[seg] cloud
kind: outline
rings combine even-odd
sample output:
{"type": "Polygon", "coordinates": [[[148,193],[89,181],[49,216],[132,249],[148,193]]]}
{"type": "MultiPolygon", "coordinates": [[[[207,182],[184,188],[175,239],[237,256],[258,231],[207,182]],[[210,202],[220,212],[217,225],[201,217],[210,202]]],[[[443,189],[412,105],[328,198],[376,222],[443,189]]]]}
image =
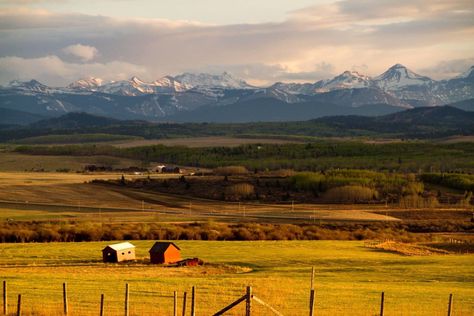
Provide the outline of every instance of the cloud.
{"type": "MultiPolygon", "coordinates": [[[[160,19],[131,19],[79,14],[62,14],[30,9],[0,9],[0,56],[14,56],[28,60],[36,60],[40,56],[52,56],[62,52],[64,47],[76,47],[75,53],[57,57],[70,69],[76,64],[67,58],[72,56],[88,63],[86,69],[92,65],[108,65],[112,63],[140,66],[150,81],[166,74],[173,74],[194,69],[227,70],[247,79],[261,82],[302,80],[313,81],[347,70],[356,69],[370,75],[377,75],[396,63],[401,63],[422,74],[422,70],[432,68],[444,61],[454,61],[474,57],[474,5],[471,0],[360,0],[354,1],[342,1],[314,6],[290,13],[285,21],[270,23],[227,25],[212,25],[186,21],[172,21],[160,19]]],[[[136,67],[127,67],[128,71],[136,71],[136,67]]],[[[51,71],[43,70],[50,75],[51,71]]]]}
{"type": "Polygon", "coordinates": [[[442,79],[454,77],[459,75],[463,73],[472,66],[474,66],[474,57],[471,58],[442,61],[432,67],[426,68],[421,70],[423,74],[424,74],[436,79],[442,79]]]}
{"type": "Polygon", "coordinates": [[[63,52],[67,54],[72,55],[82,60],[83,61],[89,61],[93,59],[97,56],[98,52],[98,51],[95,47],[86,45],[78,44],[74,44],[76,45],[70,45],[62,49],[63,52]]]}
{"type": "Polygon", "coordinates": [[[12,80],[25,80],[36,79],[46,84],[54,86],[62,86],[81,78],[92,76],[101,78],[105,80],[121,80],[128,79],[132,73],[142,77],[150,77],[145,67],[139,65],[118,61],[113,61],[105,63],[69,63],[64,61],[57,56],[52,55],[36,58],[23,58],[14,56],[4,57],[0,58],[0,84],[4,85],[12,80]]]}
{"type": "Polygon", "coordinates": [[[186,72],[205,72],[217,74],[224,72],[230,72],[233,76],[247,79],[249,83],[261,86],[270,85],[278,81],[312,82],[334,76],[335,75],[334,66],[324,62],[312,66],[311,68],[306,71],[293,71],[284,65],[278,64],[265,64],[261,63],[247,64],[210,65],[205,67],[186,69],[186,72]]]}

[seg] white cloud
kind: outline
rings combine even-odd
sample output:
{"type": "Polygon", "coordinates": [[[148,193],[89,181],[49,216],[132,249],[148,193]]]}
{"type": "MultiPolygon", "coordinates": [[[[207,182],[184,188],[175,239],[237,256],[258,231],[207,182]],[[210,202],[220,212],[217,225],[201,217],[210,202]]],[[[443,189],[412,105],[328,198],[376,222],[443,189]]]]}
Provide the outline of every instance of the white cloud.
{"type": "MultiPolygon", "coordinates": [[[[138,74],[136,66],[152,80],[167,74],[174,74],[189,70],[214,69],[231,71],[247,80],[264,81],[312,81],[347,70],[356,69],[369,75],[377,75],[396,63],[402,63],[420,74],[444,61],[471,59],[474,54],[474,5],[471,0],[361,0],[357,1],[341,1],[312,7],[291,13],[286,21],[273,23],[226,25],[207,25],[193,22],[150,19],[130,19],[78,14],[63,14],[31,10],[0,10],[0,56],[18,56],[28,61],[39,60],[38,56],[49,56],[61,51],[67,46],[67,56],[59,55],[65,69],[76,69],[62,75],[70,81],[72,73],[80,73],[81,63],[68,63],[74,55],[74,61],[85,61],[84,70],[95,70],[90,66],[117,63],[130,66],[121,69],[130,71],[127,76],[138,74]]],[[[47,69],[38,69],[36,78],[40,80],[43,72],[49,77],[55,74],[47,69]]],[[[5,66],[0,64],[0,75],[5,78],[5,66]]]]}
{"type": "Polygon", "coordinates": [[[54,86],[62,86],[81,78],[92,76],[101,78],[105,80],[121,80],[128,79],[132,73],[145,79],[150,77],[145,67],[139,65],[118,61],[113,61],[105,63],[69,63],[64,61],[57,56],[51,55],[37,58],[23,58],[14,56],[4,57],[0,58],[0,84],[5,84],[14,79],[21,80],[25,80],[36,79],[46,84],[54,86]]]}
{"type": "Polygon", "coordinates": [[[93,59],[97,56],[98,52],[98,51],[95,47],[86,45],[78,44],[74,44],[76,45],[69,45],[61,50],[65,53],[76,57],[83,61],[89,61],[93,59]]]}

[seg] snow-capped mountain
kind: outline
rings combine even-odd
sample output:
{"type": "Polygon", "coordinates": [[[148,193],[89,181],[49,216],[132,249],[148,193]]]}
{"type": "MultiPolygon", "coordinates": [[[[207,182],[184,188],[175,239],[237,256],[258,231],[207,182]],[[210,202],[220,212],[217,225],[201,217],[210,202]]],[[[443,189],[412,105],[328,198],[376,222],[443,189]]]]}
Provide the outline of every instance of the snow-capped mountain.
{"type": "Polygon", "coordinates": [[[28,81],[24,81],[14,80],[9,83],[7,87],[8,88],[9,88],[27,93],[48,93],[52,91],[52,89],[36,80],[32,80],[28,81]]]}
{"type": "Polygon", "coordinates": [[[237,89],[250,89],[255,88],[246,83],[244,80],[235,78],[225,71],[223,74],[217,75],[202,73],[197,74],[189,73],[185,73],[174,77],[174,79],[190,88],[214,88],[237,89]]]}
{"type": "Polygon", "coordinates": [[[67,87],[71,89],[75,89],[86,90],[95,91],[103,84],[104,80],[103,79],[92,77],[88,77],[90,78],[86,78],[80,79],[68,85],[67,87]]]}
{"type": "Polygon", "coordinates": [[[115,81],[102,85],[97,88],[97,91],[110,94],[115,94],[127,96],[135,96],[147,94],[151,94],[155,93],[155,84],[145,82],[135,76],[128,80],[115,81]]]}
{"type": "Polygon", "coordinates": [[[193,88],[189,86],[183,83],[182,83],[175,78],[171,76],[165,76],[153,82],[157,92],[182,92],[190,89],[193,88]]]}
{"type": "Polygon", "coordinates": [[[438,81],[417,74],[400,64],[396,64],[380,75],[372,78],[353,71],[346,71],[332,79],[322,80],[312,83],[276,83],[266,88],[253,87],[243,80],[235,78],[226,72],[219,75],[186,73],[175,76],[166,76],[149,83],[136,77],[125,80],[106,82],[99,78],[90,77],[76,81],[63,88],[51,88],[35,80],[25,81],[12,81],[7,87],[0,87],[0,108],[25,112],[43,116],[55,116],[70,112],[83,112],[123,119],[165,120],[179,117],[182,113],[206,108],[207,114],[213,111],[224,112],[229,105],[238,113],[239,106],[248,107],[261,105],[269,109],[273,103],[277,107],[302,107],[308,110],[308,115],[322,115],[326,113],[342,115],[356,112],[362,115],[370,106],[372,114],[384,111],[394,111],[412,107],[441,105],[474,99],[474,65],[461,75],[451,79],[438,81]],[[310,107],[318,107],[318,111],[312,111],[310,107]]]}
{"type": "Polygon", "coordinates": [[[386,91],[391,91],[410,86],[428,86],[433,84],[434,80],[424,76],[421,76],[413,72],[404,66],[400,64],[396,64],[388,69],[387,71],[373,79],[374,84],[382,89],[386,91]]]}
{"type": "Polygon", "coordinates": [[[469,69],[460,75],[454,78],[455,79],[469,79],[474,80],[474,66],[471,66],[469,69]]]}
{"type": "Polygon", "coordinates": [[[331,80],[327,81],[323,80],[315,83],[315,88],[314,92],[320,93],[325,92],[334,91],[332,90],[350,89],[365,88],[371,86],[371,81],[368,76],[362,75],[355,71],[346,71],[331,80]]]}
{"type": "Polygon", "coordinates": [[[276,89],[280,91],[283,91],[290,94],[312,95],[315,91],[315,85],[312,83],[288,83],[278,82],[269,87],[269,89],[276,89]]]}

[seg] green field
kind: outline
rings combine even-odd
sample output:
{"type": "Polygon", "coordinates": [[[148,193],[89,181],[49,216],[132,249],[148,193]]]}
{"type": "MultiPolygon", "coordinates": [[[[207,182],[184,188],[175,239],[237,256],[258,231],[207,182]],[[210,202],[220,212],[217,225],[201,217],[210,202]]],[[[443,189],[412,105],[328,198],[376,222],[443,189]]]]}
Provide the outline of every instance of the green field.
{"type": "MultiPolygon", "coordinates": [[[[122,315],[125,282],[130,284],[131,315],[172,315],[172,291],[178,291],[180,297],[193,286],[197,286],[197,315],[210,315],[244,294],[245,286],[252,285],[255,294],[285,315],[304,315],[308,313],[308,303],[311,265],[315,267],[316,275],[315,279],[317,315],[377,315],[379,308],[380,292],[385,291],[386,299],[386,315],[446,315],[448,295],[454,293],[454,315],[472,315],[474,311],[474,255],[437,255],[421,257],[408,257],[364,247],[363,242],[336,241],[290,241],[224,242],[178,241],[184,257],[199,257],[207,263],[203,267],[173,268],[151,266],[146,263],[147,252],[153,241],[136,241],[138,258],[145,259],[133,264],[101,264],[101,249],[108,243],[104,242],[83,243],[9,244],[0,244],[0,276],[8,282],[10,311],[14,311],[17,293],[23,294],[24,312],[35,311],[35,315],[60,315],[62,306],[62,282],[68,281],[70,309],[75,315],[98,315],[100,294],[104,292],[107,315],[122,315]]],[[[270,315],[269,311],[255,304],[255,315],[270,315]]],[[[231,315],[242,315],[243,306],[239,306],[231,315]]]]}

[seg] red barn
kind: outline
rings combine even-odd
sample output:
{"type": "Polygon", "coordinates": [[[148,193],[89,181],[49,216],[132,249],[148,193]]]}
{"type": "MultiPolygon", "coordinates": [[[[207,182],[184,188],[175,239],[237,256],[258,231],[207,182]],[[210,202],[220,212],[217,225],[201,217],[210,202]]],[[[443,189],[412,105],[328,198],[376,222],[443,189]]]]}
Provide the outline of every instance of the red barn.
{"type": "Polygon", "coordinates": [[[172,242],[156,242],[149,251],[150,255],[150,262],[156,264],[164,264],[175,263],[181,260],[180,248],[172,242]]]}

